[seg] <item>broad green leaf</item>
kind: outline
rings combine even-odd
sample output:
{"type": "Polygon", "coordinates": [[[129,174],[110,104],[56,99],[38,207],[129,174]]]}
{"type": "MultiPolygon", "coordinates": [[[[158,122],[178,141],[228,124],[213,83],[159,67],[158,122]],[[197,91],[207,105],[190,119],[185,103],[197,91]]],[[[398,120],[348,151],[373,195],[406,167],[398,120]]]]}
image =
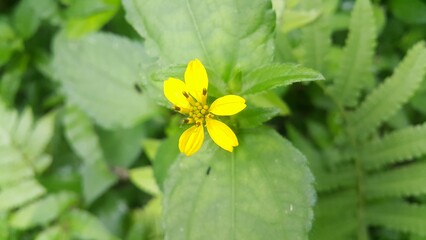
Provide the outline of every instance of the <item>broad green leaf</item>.
{"type": "Polygon", "coordinates": [[[26,229],[41,225],[45,225],[58,217],[65,210],[77,202],[77,197],[74,193],[68,192],[60,192],[60,193],[48,195],[48,196],[22,208],[12,214],[10,221],[11,226],[17,229],[26,229]]]}
{"type": "Polygon", "coordinates": [[[205,1],[191,0],[163,1],[155,0],[123,0],[127,19],[146,41],[147,47],[155,52],[166,64],[185,63],[194,58],[198,58],[207,66],[211,68],[225,81],[229,80],[232,70],[237,66],[243,73],[260,63],[265,64],[271,62],[273,55],[273,33],[275,22],[275,16],[270,0],[255,0],[249,1],[235,0],[231,1],[225,0],[209,0],[205,1]]]}
{"type": "Polygon", "coordinates": [[[374,50],[376,43],[376,28],[372,5],[371,6],[370,0],[357,0],[352,13],[349,29],[349,33],[343,53],[343,57],[340,62],[340,68],[334,81],[334,84],[331,89],[334,96],[339,99],[343,105],[354,106],[358,103],[358,99],[362,89],[365,88],[366,82],[370,81],[373,77],[371,66],[373,61],[374,50]]]}
{"type": "Polygon", "coordinates": [[[426,51],[425,42],[422,41],[413,46],[399,65],[394,72],[392,76],[387,79],[383,83],[367,96],[365,100],[350,116],[349,128],[355,133],[359,133],[360,136],[365,136],[373,131],[397,111],[401,108],[402,104],[406,103],[409,99],[420,86],[426,71],[426,51]]]}
{"type": "Polygon", "coordinates": [[[243,76],[243,85],[242,90],[240,94],[245,95],[253,94],[258,93],[269,90],[274,88],[291,84],[297,82],[311,81],[320,80],[324,80],[324,77],[320,73],[308,68],[306,68],[296,64],[275,64],[271,65],[267,65],[256,69],[243,76]]]}
{"type": "Polygon", "coordinates": [[[50,141],[53,135],[54,127],[55,115],[52,113],[45,115],[40,119],[36,122],[34,127],[30,133],[26,142],[25,152],[28,156],[33,157],[37,157],[43,153],[47,145],[50,141]]]}
{"type": "Polygon", "coordinates": [[[117,181],[116,177],[109,168],[109,167],[106,163],[98,138],[89,119],[76,106],[71,106],[67,108],[64,116],[65,134],[71,146],[78,156],[83,160],[84,164],[81,169],[83,182],[83,195],[86,203],[89,204],[95,200],[117,181]]]}
{"type": "Polygon", "coordinates": [[[389,4],[391,12],[399,19],[407,23],[412,24],[425,24],[426,22],[426,2],[421,0],[404,0],[406,1],[391,0],[389,4]]]}
{"type": "Polygon", "coordinates": [[[140,189],[152,195],[157,196],[161,193],[156,182],[153,171],[152,167],[138,167],[140,168],[135,168],[130,170],[130,180],[140,189]]]}
{"type": "Polygon", "coordinates": [[[17,6],[14,10],[13,17],[13,24],[15,28],[19,34],[22,38],[27,39],[31,37],[37,30],[40,25],[42,20],[33,7],[34,1],[30,0],[21,0],[17,6]]]}
{"type": "Polygon", "coordinates": [[[94,216],[87,212],[82,210],[74,209],[65,215],[61,220],[62,225],[66,226],[65,231],[69,232],[70,239],[79,239],[102,240],[118,240],[118,238],[109,233],[108,229],[94,216]]]}
{"type": "MultiPolygon", "coordinates": [[[[16,50],[18,50],[22,49],[22,41],[17,35],[12,27],[9,23],[6,18],[4,18],[0,17],[0,66],[1,66],[8,62],[8,61],[12,55],[16,50]]],[[[2,80],[2,85],[4,84],[3,81],[5,80],[2,80]]]]}
{"type": "Polygon", "coordinates": [[[143,141],[144,154],[145,153],[150,161],[153,162],[158,151],[158,149],[161,143],[161,141],[156,139],[147,139],[143,141]]]}
{"type": "Polygon", "coordinates": [[[132,225],[126,238],[126,240],[160,240],[164,239],[161,224],[161,213],[162,209],[160,197],[156,197],[151,200],[147,203],[143,209],[137,210],[132,214],[132,225]]]}
{"type": "Polygon", "coordinates": [[[207,239],[242,239],[246,240],[255,239],[306,239],[312,218],[312,207],[314,199],[314,192],[311,184],[313,179],[306,165],[306,158],[286,140],[272,130],[265,128],[259,128],[254,130],[239,133],[238,137],[240,145],[231,153],[224,151],[208,140],[199,152],[190,157],[180,156],[170,170],[165,186],[163,223],[165,231],[165,238],[172,238],[176,240],[207,239]]]}
{"type": "Polygon", "coordinates": [[[129,205],[127,196],[123,196],[123,195],[116,191],[110,191],[102,197],[91,209],[91,212],[93,212],[108,230],[114,235],[119,236],[123,235],[123,232],[127,231],[128,227],[127,221],[129,212],[129,205]]]}
{"type": "Polygon", "coordinates": [[[163,190],[164,188],[164,183],[168,175],[170,167],[173,163],[179,154],[178,144],[178,140],[181,134],[175,134],[164,141],[160,145],[154,160],[153,165],[154,175],[158,184],[160,189],[163,190]]]}
{"type": "Polygon", "coordinates": [[[134,163],[136,159],[140,155],[142,148],[141,150],[140,142],[143,141],[147,134],[146,126],[142,125],[139,125],[131,128],[112,130],[98,129],[99,140],[107,162],[111,165],[121,167],[128,167],[134,163]]]}
{"type": "Polygon", "coordinates": [[[116,14],[120,7],[120,0],[93,0],[89,1],[83,0],[75,0],[70,7],[66,12],[67,18],[66,27],[66,31],[68,36],[74,38],[80,37],[85,34],[98,30],[110,20],[116,14]]]}
{"type": "Polygon", "coordinates": [[[29,179],[7,187],[0,189],[0,212],[4,210],[9,210],[18,207],[27,203],[43,195],[46,191],[44,187],[40,185],[37,181],[33,179],[29,179]]]}
{"type": "Polygon", "coordinates": [[[139,43],[115,35],[103,33],[99,33],[90,35],[79,40],[67,40],[62,36],[58,36],[54,43],[54,49],[53,67],[55,74],[61,83],[64,91],[69,100],[74,103],[105,128],[120,127],[130,127],[152,115],[156,109],[145,94],[136,92],[134,85],[140,82],[140,71],[144,71],[144,65],[151,63],[154,59],[148,57],[143,46],[139,43]]]}

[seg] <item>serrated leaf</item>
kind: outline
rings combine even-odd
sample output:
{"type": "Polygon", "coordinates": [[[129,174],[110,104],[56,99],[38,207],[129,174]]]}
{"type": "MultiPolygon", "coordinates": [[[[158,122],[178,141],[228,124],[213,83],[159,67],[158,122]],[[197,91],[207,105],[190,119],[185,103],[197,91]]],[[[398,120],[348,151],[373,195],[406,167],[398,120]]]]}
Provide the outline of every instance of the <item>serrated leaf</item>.
{"type": "Polygon", "coordinates": [[[58,217],[62,212],[77,202],[77,197],[74,193],[68,192],[60,192],[60,193],[48,195],[48,196],[44,198],[30,204],[24,207],[13,213],[10,219],[10,225],[15,228],[23,230],[37,226],[47,224],[58,217]]]}
{"type": "Polygon", "coordinates": [[[361,91],[366,86],[365,82],[370,80],[373,76],[371,68],[376,40],[376,26],[372,6],[369,0],[360,0],[355,2],[354,8],[352,12],[351,20],[349,28],[349,34],[340,64],[340,68],[334,81],[334,84],[331,89],[333,95],[338,98],[343,105],[350,106],[356,105],[361,91]]]}
{"type": "Polygon", "coordinates": [[[240,133],[238,137],[240,145],[231,153],[224,151],[210,141],[206,142],[199,152],[188,158],[181,155],[170,170],[170,174],[165,185],[163,225],[165,229],[165,238],[182,239],[188,240],[195,239],[306,239],[312,217],[311,207],[314,200],[313,190],[311,184],[313,179],[306,165],[304,156],[287,141],[272,130],[265,128],[260,128],[240,133]]]}
{"type": "Polygon", "coordinates": [[[376,139],[367,143],[363,146],[361,154],[362,154],[363,166],[367,169],[373,169],[385,166],[386,165],[409,160],[426,154],[426,124],[421,124],[423,125],[409,127],[389,133],[380,139],[376,139]]]}
{"type": "Polygon", "coordinates": [[[59,36],[55,39],[53,48],[54,52],[53,67],[55,74],[61,83],[64,91],[69,100],[74,103],[105,128],[124,127],[130,127],[152,115],[156,109],[146,94],[137,92],[134,85],[141,81],[140,72],[145,73],[145,66],[154,60],[148,57],[143,46],[139,43],[115,35],[104,33],[96,33],[77,40],[66,40],[63,36],[59,36]]]}
{"type": "Polygon", "coordinates": [[[126,18],[146,41],[148,48],[153,50],[166,63],[187,63],[190,59],[198,58],[207,66],[211,67],[225,81],[229,80],[232,69],[237,66],[244,72],[260,63],[267,63],[271,61],[273,56],[273,33],[275,22],[275,15],[270,1],[264,0],[242,1],[237,0],[231,1],[224,0],[214,1],[203,1],[183,0],[173,1],[143,0],[124,0],[124,5],[126,12],[126,18]],[[159,18],[158,16],[168,16],[159,18]]]}
{"type": "Polygon", "coordinates": [[[240,93],[242,95],[246,95],[258,93],[272,89],[277,87],[284,86],[297,82],[324,80],[324,77],[320,73],[308,68],[303,67],[299,65],[286,63],[287,64],[279,64],[267,65],[253,70],[243,77],[243,84],[242,89],[240,93]]]}
{"type": "Polygon", "coordinates": [[[364,186],[366,197],[371,198],[396,197],[415,196],[423,194],[426,194],[426,185],[424,184],[426,171],[426,163],[422,161],[422,162],[415,163],[390,170],[384,172],[380,172],[372,175],[368,177],[366,181],[364,186]]]}
{"type": "Polygon", "coordinates": [[[66,136],[73,149],[84,162],[82,169],[81,167],[83,182],[83,195],[86,203],[89,204],[95,200],[117,181],[116,177],[109,168],[105,161],[102,150],[100,146],[98,136],[97,136],[89,119],[79,109],[74,106],[69,106],[66,110],[64,117],[65,133],[66,136]]]}
{"type": "Polygon", "coordinates": [[[94,216],[88,212],[82,210],[74,209],[63,217],[61,220],[61,224],[65,224],[66,228],[65,231],[69,232],[70,238],[73,239],[80,239],[103,240],[118,240],[118,238],[109,233],[108,228],[107,230],[98,219],[94,216]]]}
{"type": "Polygon", "coordinates": [[[154,177],[154,173],[152,167],[138,167],[140,168],[135,168],[130,170],[130,180],[140,189],[152,195],[157,196],[160,194],[160,191],[154,177]]]}
{"type": "Polygon", "coordinates": [[[43,152],[47,145],[50,141],[53,135],[55,115],[52,113],[46,115],[39,119],[30,133],[26,142],[27,142],[25,149],[25,153],[31,157],[35,157],[39,156],[43,152]]]}
{"type": "Polygon", "coordinates": [[[360,137],[366,136],[379,126],[401,108],[402,105],[407,102],[417,88],[419,88],[420,84],[423,79],[426,69],[426,48],[424,42],[419,42],[409,51],[403,60],[396,69],[393,75],[367,96],[358,109],[354,111],[350,118],[349,124],[353,133],[359,133],[360,137]]]}
{"type": "Polygon", "coordinates": [[[33,179],[22,181],[18,183],[1,189],[0,192],[0,212],[5,210],[9,210],[22,205],[31,201],[43,195],[46,191],[44,187],[40,185],[37,181],[33,179]]]}
{"type": "Polygon", "coordinates": [[[425,236],[426,234],[426,207],[423,205],[404,203],[406,202],[391,201],[387,202],[381,202],[367,207],[367,221],[372,225],[378,226],[382,226],[387,228],[394,229],[399,231],[412,233],[425,236]]]}

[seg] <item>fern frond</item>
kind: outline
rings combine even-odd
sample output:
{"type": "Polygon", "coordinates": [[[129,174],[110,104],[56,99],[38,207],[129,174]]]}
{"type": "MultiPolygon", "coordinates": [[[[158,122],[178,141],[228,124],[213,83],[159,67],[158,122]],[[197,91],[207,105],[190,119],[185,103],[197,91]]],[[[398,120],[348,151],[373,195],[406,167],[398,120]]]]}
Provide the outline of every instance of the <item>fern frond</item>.
{"type": "Polygon", "coordinates": [[[342,104],[346,106],[353,106],[357,104],[360,93],[367,81],[373,78],[373,75],[371,71],[371,66],[374,53],[374,49],[376,44],[376,30],[372,6],[370,0],[357,0],[352,13],[349,29],[349,35],[343,52],[343,56],[338,73],[331,88],[331,92],[335,97],[339,99],[342,104]]]}
{"type": "Polygon", "coordinates": [[[1,189],[0,194],[0,211],[7,211],[19,206],[23,205],[41,196],[46,193],[46,189],[42,186],[34,179],[28,179],[30,180],[25,180],[13,185],[1,189]]]}
{"type": "Polygon", "coordinates": [[[418,126],[409,127],[396,131],[385,136],[381,139],[376,139],[368,143],[363,146],[361,155],[364,162],[363,165],[366,169],[375,169],[386,165],[409,160],[413,158],[422,156],[426,154],[426,123],[418,126]]]}
{"type": "Polygon", "coordinates": [[[356,180],[355,173],[353,165],[345,164],[345,165],[334,170],[330,171],[314,172],[314,174],[316,181],[316,190],[319,192],[326,192],[334,190],[340,188],[344,187],[353,186],[356,184],[356,180]]]}
{"type": "Polygon", "coordinates": [[[401,167],[391,170],[384,172],[377,173],[368,177],[365,184],[365,191],[366,197],[371,198],[391,197],[410,196],[414,196],[426,193],[426,186],[425,182],[426,170],[426,162],[422,161],[420,162],[411,164],[407,166],[401,167]]]}
{"type": "Polygon", "coordinates": [[[317,204],[314,209],[314,214],[315,218],[313,227],[309,239],[321,240],[338,239],[351,239],[347,236],[353,235],[356,231],[357,226],[356,209],[356,193],[352,190],[347,190],[325,195],[321,195],[317,204]],[[332,209],[345,209],[345,211],[335,211],[332,209]]]}
{"type": "Polygon", "coordinates": [[[424,42],[420,42],[413,47],[412,47],[402,62],[398,66],[393,75],[371,93],[355,112],[352,113],[349,120],[349,124],[353,133],[355,133],[362,138],[369,134],[381,124],[401,108],[402,105],[408,101],[408,100],[419,87],[426,70],[426,50],[424,42]]]}
{"type": "MultiPolygon", "coordinates": [[[[303,37],[302,46],[304,50],[304,53],[302,61],[304,65],[312,68],[323,73],[326,68],[326,62],[327,56],[330,51],[331,45],[331,30],[329,25],[328,16],[323,13],[316,21],[302,29],[303,37]]],[[[323,4],[321,0],[310,0],[303,3],[309,8],[314,8],[319,9],[323,8],[323,4]]]]}
{"type": "Polygon", "coordinates": [[[372,225],[381,226],[392,229],[404,232],[407,232],[424,236],[426,236],[426,206],[422,205],[411,204],[403,202],[396,202],[390,202],[378,203],[367,207],[367,221],[372,225]]]}

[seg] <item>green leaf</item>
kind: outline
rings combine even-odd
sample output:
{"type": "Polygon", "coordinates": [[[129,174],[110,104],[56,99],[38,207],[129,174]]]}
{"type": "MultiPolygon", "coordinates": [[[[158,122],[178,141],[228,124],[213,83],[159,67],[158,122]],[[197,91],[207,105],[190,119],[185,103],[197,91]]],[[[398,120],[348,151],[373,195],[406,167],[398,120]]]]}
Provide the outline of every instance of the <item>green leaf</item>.
{"type": "Polygon", "coordinates": [[[59,225],[55,225],[45,229],[38,234],[37,235],[35,239],[36,240],[72,240],[68,234],[66,233],[68,232],[63,231],[59,225]]]}
{"type": "Polygon", "coordinates": [[[367,96],[366,100],[362,103],[358,109],[354,111],[350,118],[349,124],[353,132],[357,133],[361,136],[365,136],[370,133],[391,116],[400,109],[403,104],[407,102],[417,88],[419,88],[420,84],[423,79],[426,69],[426,48],[424,42],[419,42],[409,51],[404,59],[396,69],[393,75],[367,96]]]}
{"type": "Polygon", "coordinates": [[[74,38],[80,37],[85,34],[98,30],[110,20],[115,16],[120,7],[120,0],[93,0],[89,1],[83,0],[75,0],[70,7],[66,12],[67,16],[66,29],[68,36],[74,38]]]}
{"type": "MultiPolygon", "coordinates": [[[[303,64],[316,70],[324,73],[327,67],[327,58],[330,51],[331,45],[331,30],[329,20],[329,15],[322,12],[320,17],[316,21],[302,29],[303,36],[302,41],[302,47],[304,51],[302,60],[303,64]]],[[[309,9],[323,9],[325,4],[323,0],[310,0],[304,2],[305,7],[309,9]]]]}
{"type": "Polygon", "coordinates": [[[98,129],[99,140],[106,159],[109,164],[115,166],[126,168],[133,164],[137,158],[140,154],[142,149],[141,150],[140,142],[146,137],[147,131],[146,127],[142,125],[139,125],[131,128],[112,130],[98,129]]]}
{"type": "Polygon", "coordinates": [[[148,48],[153,50],[166,64],[185,63],[194,58],[199,58],[206,66],[210,67],[225,81],[229,80],[233,68],[237,66],[241,71],[245,72],[258,64],[271,62],[273,55],[273,33],[275,22],[275,15],[270,1],[264,0],[243,1],[239,0],[230,1],[226,0],[210,1],[179,0],[175,1],[141,0],[127,0],[123,2],[126,12],[126,18],[146,41],[148,48]]]}
{"type": "Polygon", "coordinates": [[[41,225],[45,225],[55,219],[61,214],[69,207],[77,202],[77,197],[74,193],[68,192],[60,192],[60,193],[48,195],[48,196],[22,208],[15,212],[11,217],[10,221],[10,225],[15,228],[23,230],[37,226],[41,225]]]}
{"type": "Polygon", "coordinates": [[[289,115],[290,111],[289,107],[286,103],[278,94],[273,91],[267,91],[269,92],[264,92],[259,94],[247,96],[246,98],[250,103],[256,107],[267,108],[273,108],[279,110],[279,115],[284,116],[289,115]]]}
{"type": "Polygon", "coordinates": [[[363,146],[361,154],[362,154],[363,166],[367,169],[375,169],[387,165],[408,160],[425,155],[426,153],[426,123],[418,126],[413,126],[398,130],[386,135],[382,138],[368,142],[363,146]]]}
{"type": "Polygon", "coordinates": [[[426,22],[426,14],[425,16],[426,8],[426,4],[424,1],[420,0],[404,0],[406,1],[391,0],[389,4],[391,12],[399,19],[407,23],[412,24],[425,24],[426,22]]]}
{"type": "MultiPolygon", "coordinates": [[[[17,34],[7,20],[8,19],[0,17],[0,66],[1,66],[8,62],[12,55],[16,50],[20,50],[23,46],[22,41],[17,35],[17,34]]],[[[5,80],[2,80],[2,85],[4,85],[3,81],[5,80]]],[[[4,73],[6,75],[7,73],[8,72],[4,73]]]]}
{"type": "Polygon", "coordinates": [[[265,128],[260,128],[240,133],[238,137],[240,145],[231,153],[224,151],[208,140],[199,152],[190,157],[180,156],[170,170],[165,186],[163,223],[165,230],[165,238],[182,239],[188,240],[195,239],[306,239],[312,217],[312,212],[311,208],[314,200],[314,194],[311,183],[313,179],[306,165],[306,158],[286,140],[272,130],[265,128]]]}
{"type": "Polygon", "coordinates": [[[161,224],[161,213],[162,209],[161,204],[161,197],[156,197],[151,200],[147,203],[143,209],[137,210],[132,214],[132,225],[126,238],[126,240],[139,240],[143,239],[150,240],[160,240],[164,239],[161,224]]]}
{"type": "Polygon", "coordinates": [[[415,196],[423,194],[426,194],[426,186],[424,183],[424,178],[426,170],[426,164],[423,160],[422,162],[414,163],[409,165],[378,173],[368,177],[364,187],[366,196],[370,198],[396,197],[415,196]]]}
{"type": "Polygon", "coordinates": [[[279,109],[275,108],[261,108],[248,106],[248,107],[243,110],[245,111],[240,112],[236,117],[238,121],[238,126],[241,128],[252,128],[260,126],[263,123],[271,119],[279,114],[279,109]]]}
{"type": "Polygon", "coordinates": [[[426,207],[423,205],[411,204],[403,202],[393,201],[395,202],[380,202],[371,206],[368,206],[367,210],[367,219],[370,224],[377,226],[382,226],[387,228],[394,229],[399,231],[412,233],[420,235],[426,235],[426,228],[423,226],[426,226],[426,207]]]}
{"type": "Polygon", "coordinates": [[[68,231],[71,239],[80,239],[103,240],[119,240],[116,237],[109,233],[109,232],[97,218],[91,214],[87,212],[82,210],[74,209],[63,217],[60,222],[65,226],[63,230],[68,231]]]}
{"type": "Polygon", "coordinates": [[[74,103],[105,128],[120,127],[130,127],[152,115],[156,109],[149,99],[146,94],[136,91],[134,85],[140,82],[139,73],[144,73],[144,67],[152,61],[147,55],[142,45],[122,37],[104,33],[96,33],[75,41],[67,40],[62,36],[57,37],[54,43],[54,49],[53,68],[57,77],[62,84],[65,93],[70,101],[74,103]]]}
{"type": "Polygon", "coordinates": [[[319,12],[314,10],[308,10],[310,11],[304,10],[292,10],[288,9],[284,11],[281,30],[285,33],[289,32],[296,29],[300,28],[310,23],[316,19],[319,15],[319,12]]]}
{"type": "Polygon", "coordinates": [[[350,106],[356,105],[361,91],[373,76],[371,67],[373,58],[376,41],[376,25],[370,0],[360,0],[355,2],[354,8],[352,12],[351,20],[349,28],[349,35],[343,53],[343,58],[340,62],[340,68],[334,81],[334,84],[331,89],[333,95],[338,98],[343,105],[350,106]]]}
{"type": "Polygon", "coordinates": [[[245,95],[258,93],[272,89],[277,87],[284,86],[297,82],[310,81],[320,80],[324,80],[324,77],[319,73],[311,69],[303,67],[299,65],[295,64],[290,64],[279,64],[267,65],[256,69],[243,76],[243,85],[242,90],[240,94],[245,95]]]}
{"type": "Polygon", "coordinates": [[[74,106],[71,106],[66,109],[63,120],[65,128],[65,134],[71,146],[78,156],[83,160],[84,164],[81,170],[82,171],[83,187],[83,195],[86,203],[90,204],[95,200],[116,182],[116,178],[105,161],[102,150],[100,146],[98,137],[96,134],[90,121],[79,109],[74,106]]]}
{"type": "Polygon", "coordinates": [[[22,38],[27,39],[33,35],[37,30],[41,23],[41,19],[33,8],[33,5],[34,1],[28,0],[22,0],[15,9],[13,13],[13,24],[15,28],[22,38]]]}
{"type": "Polygon", "coordinates": [[[153,171],[152,167],[138,167],[140,168],[135,168],[130,170],[130,180],[140,189],[152,195],[157,196],[161,193],[156,182],[153,171]]]}
{"type": "Polygon", "coordinates": [[[154,160],[153,165],[154,175],[161,190],[165,189],[164,188],[164,183],[169,174],[169,170],[171,166],[174,162],[177,157],[180,153],[178,146],[178,140],[181,132],[170,137],[163,141],[158,150],[154,160]]]}
{"type": "Polygon", "coordinates": [[[0,212],[4,210],[9,210],[18,207],[27,203],[43,195],[46,191],[43,186],[40,185],[36,180],[32,179],[27,179],[29,180],[22,181],[18,183],[1,189],[0,194],[0,212]]]}

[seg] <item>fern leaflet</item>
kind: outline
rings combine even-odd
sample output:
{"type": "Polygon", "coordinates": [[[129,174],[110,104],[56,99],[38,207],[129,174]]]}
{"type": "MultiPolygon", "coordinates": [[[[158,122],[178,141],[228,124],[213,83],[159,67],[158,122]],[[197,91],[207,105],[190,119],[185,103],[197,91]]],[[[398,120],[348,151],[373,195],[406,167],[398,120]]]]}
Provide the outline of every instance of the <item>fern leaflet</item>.
{"type": "Polygon", "coordinates": [[[402,105],[407,102],[409,98],[413,95],[414,91],[418,89],[425,73],[426,67],[426,49],[423,42],[419,42],[409,51],[407,55],[397,68],[393,75],[371,93],[361,105],[350,117],[349,122],[352,132],[357,134],[362,138],[369,134],[381,124],[401,108],[402,105]]]}
{"type": "Polygon", "coordinates": [[[362,154],[364,163],[363,166],[367,169],[374,169],[386,165],[411,159],[426,154],[426,124],[419,125],[421,126],[408,127],[404,129],[396,131],[387,135],[381,139],[374,140],[366,144],[363,148],[362,154]]]}
{"type": "Polygon", "coordinates": [[[404,232],[408,232],[416,234],[426,236],[426,207],[421,205],[411,204],[403,202],[396,202],[389,202],[379,203],[368,207],[368,212],[367,219],[371,225],[382,226],[392,229],[404,232]]]}
{"type": "Polygon", "coordinates": [[[346,106],[355,106],[361,90],[366,80],[372,79],[373,77],[370,67],[372,62],[376,40],[376,32],[372,6],[369,0],[360,0],[355,2],[355,6],[352,15],[349,30],[349,35],[343,53],[343,58],[341,62],[340,68],[334,81],[334,84],[331,89],[332,93],[346,106]]]}

